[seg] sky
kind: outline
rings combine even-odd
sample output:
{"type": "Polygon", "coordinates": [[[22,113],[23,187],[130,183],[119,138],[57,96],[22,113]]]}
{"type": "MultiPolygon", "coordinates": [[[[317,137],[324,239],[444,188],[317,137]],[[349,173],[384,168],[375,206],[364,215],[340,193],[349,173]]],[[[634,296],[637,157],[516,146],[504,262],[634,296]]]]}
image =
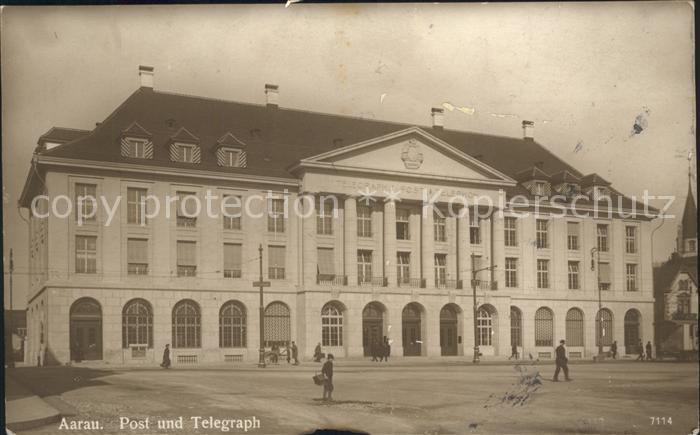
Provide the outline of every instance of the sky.
{"type": "MultiPolygon", "coordinates": [[[[1,11],[2,86],[3,255],[14,249],[15,268],[13,308],[26,307],[28,231],[16,208],[38,137],[54,126],[91,129],[138,88],[137,67],[141,64],[154,66],[156,90],[264,104],[264,83],[280,86],[280,106],[423,125],[430,125],[430,107],[445,107],[445,128],[520,137],[522,119],[535,121],[534,139],[583,173],[597,172],[623,194],[641,196],[646,188],[651,194],[678,196],[667,213],[681,215],[688,189],[688,154],[695,146],[694,28],[692,7],[688,2],[630,3],[315,5],[118,6],[68,7],[3,7],[1,11]],[[636,119],[645,126],[640,134],[630,135],[636,119]]],[[[654,237],[654,261],[664,261],[674,249],[677,221],[668,219],[654,237]]],[[[692,155],[693,186],[696,160],[692,155]]],[[[5,289],[8,268],[5,261],[5,289]]]]}

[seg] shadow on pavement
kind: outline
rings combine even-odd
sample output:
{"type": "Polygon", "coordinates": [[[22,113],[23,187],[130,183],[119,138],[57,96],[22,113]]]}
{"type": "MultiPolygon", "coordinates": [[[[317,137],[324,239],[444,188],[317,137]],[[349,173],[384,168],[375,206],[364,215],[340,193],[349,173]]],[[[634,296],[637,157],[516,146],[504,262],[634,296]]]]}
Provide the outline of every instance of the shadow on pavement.
{"type": "Polygon", "coordinates": [[[24,368],[15,368],[9,373],[6,372],[6,376],[10,376],[37,396],[42,397],[60,395],[65,392],[91,386],[106,385],[104,381],[97,379],[99,378],[117,373],[109,370],[73,367],[28,367],[24,368]]]}

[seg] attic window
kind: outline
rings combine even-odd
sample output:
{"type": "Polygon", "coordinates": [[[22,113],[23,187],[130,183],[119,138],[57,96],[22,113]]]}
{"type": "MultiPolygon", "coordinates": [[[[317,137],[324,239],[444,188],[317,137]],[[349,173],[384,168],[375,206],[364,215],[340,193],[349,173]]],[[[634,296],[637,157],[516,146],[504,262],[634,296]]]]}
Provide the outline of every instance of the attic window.
{"type": "Polygon", "coordinates": [[[247,159],[246,152],[243,150],[235,148],[230,148],[222,147],[217,150],[217,161],[219,166],[228,167],[247,167],[247,159]]]}
{"type": "Polygon", "coordinates": [[[539,196],[545,196],[547,195],[546,188],[546,182],[539,181],[535,181],[532,186],[533,192],[534,195],[539,196]]]}
{"type": "Polygon", "coordinates": [[[177,143],[172,143],[170,149],[170,156],[172,161],[187,163],[200,163],[201,159],[201,154],[200,150],[198,146],[193,144],[177,143]]]}
{"type": "Polygon", "coordinates": [[[121,156],[131,158],[149,159],[153,159],[153,144],[149,139],[127,137],[122,139],[121,144],[121,156]]]}
{"type": "Polygon", "coordinates": [[[602,186],[594,186],[592,191],[593,195],[593,199],[594,201],[598,201],[608,194],[608,189],[602,186]]]}

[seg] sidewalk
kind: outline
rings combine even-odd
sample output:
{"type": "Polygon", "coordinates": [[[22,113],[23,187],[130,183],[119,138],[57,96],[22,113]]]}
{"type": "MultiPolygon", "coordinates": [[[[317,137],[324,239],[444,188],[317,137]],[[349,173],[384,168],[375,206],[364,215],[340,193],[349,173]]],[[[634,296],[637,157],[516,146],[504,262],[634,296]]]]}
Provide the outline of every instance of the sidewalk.
{"type": "Polygon", "coordinates": [[[14,431],[19,431],[41,426],[60,420],[61,416],[59,411],[31,392],[12,377],[12,369],[6,370],[5,377],[5,405],[6,427],[14,431]]]}

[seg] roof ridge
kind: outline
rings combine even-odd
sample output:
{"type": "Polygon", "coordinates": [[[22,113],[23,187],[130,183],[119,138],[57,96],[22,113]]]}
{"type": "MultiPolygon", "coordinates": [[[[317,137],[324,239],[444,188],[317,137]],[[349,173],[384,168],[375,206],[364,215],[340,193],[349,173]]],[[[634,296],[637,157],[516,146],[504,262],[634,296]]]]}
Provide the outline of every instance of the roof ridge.
{"type": "MultiPolygon", "coordinates": [[[[395,121],[365,117],[353,115],[347,115],[316,111],[308,109],[304,109],[284,107],[278,107],[273,110],[282,111],[286,111],[300,113],[306,113],[316,115],[354,120],[368,121],[376,123],[391,124],[395,124],[410,127],[416,127],[427,130],[429,132],[433,130],[432,126],[401,121],[395,121]]],[[[230,103],[251,106],[266,109],[266,105],[262,104],[239,101],[212,97],[190,94],[169,91],[153,90],[153,93],[169,96],[184,97],[209,101],[214,101],[224,103],[230,103]]],[[[497,134],[474,132],[474,131],[443,128],[442,131],[458,133],[464,133],[473,135],[500,138],[522,142],[522,138],[497,134]]],[[[568,166],[562,159],[552,154],[557,159],[568,166]]],[[[546,149],[543,145],[535,141],[535,143],[544,149],[546,149]]]]}

